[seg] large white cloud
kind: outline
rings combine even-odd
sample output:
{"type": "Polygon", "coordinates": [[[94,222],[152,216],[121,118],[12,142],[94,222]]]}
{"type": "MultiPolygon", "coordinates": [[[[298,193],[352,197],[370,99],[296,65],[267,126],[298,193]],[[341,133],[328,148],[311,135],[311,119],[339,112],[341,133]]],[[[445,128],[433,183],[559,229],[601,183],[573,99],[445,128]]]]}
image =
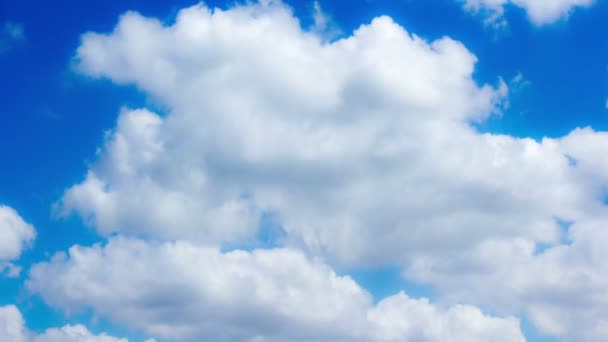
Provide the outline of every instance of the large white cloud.
{"type": "Polygon", "coordinates": [[[104,333],[97,335],[93,334],[85,327],[81,325],[77,325],[73,326],[67,325],[61,328],[53,328],[47,329],[43,334],[34,334],[26,329],[24,320],[18,308],[14,305],[0,306],[0,341],[15,342],[126,342],[128,340],[112,337],[104,333]]]}
{"type": "Polygon", "coordinates": [[[336,275],[328,266],[317,260],[310,260],[301,253],[290,249],[259,250],[251,252],[237,251],[222,253],[216,248],[181,242],[156,244],[124,238],[113,238],[104,246],[72,247],[68,255],[58,254],[50,262],[33,265],[27,286],[32,292],[41,294],[46,301],[55,307],[71,312],[93,308],[96,314],[128,327],[138,329],[155,336],[176,340],[278,340],[334,341],[338,340],[435,341],[524,341],[515,318],[498,318],[487,316],[475,307],[461,305],[445,308],[430,303],[424,299],[411,299],[403,293],[386,298],[376,305],[372,304],[371,296],[348,277],[336,275]]]}
{"type": "Polygon", "coordinates": [[[608,255],[605,250],[608,237],[605,231],[608,224],[608,216],[605,220],[577,223],[570,227],[569,237],[571,244],[557,246],[541,251],[535,251],[534,244],[524,240],[508,240],[489,243],[475,251],[450,261],[430,258],[411,267],[408,271],[410,276],[421,281],[433,283],[456,300],[460,300],[481,305],[489,305],[503,313],[524,313],[543,331],[568,340],[591,341],[605,341],[608,337],[608,276],[608,269],[604,263],[608,255]],[[476,269],[471,268],[470,264],[476,264],[476,269]]]}
{"type": "Polygon", "coordinates": [[[579,177],[584,178],[588,185],[590,195],[598,197],[599,201],[589,206],[585,216],[576,221],[563,223],[563,242],[554,246],[540,246],[529,240],[519,238],[488,241],[469,251],[449,260],[440,256],[426,256],[409,265],[407,272],[412,279],[434,284],[453,299],[481,305],[490,305],[502,312],[525,313],[541,330],[568,340],[601,341],[608,339],[608,269],[604,261],[608,256],[604,246],[608,243],[608,212],[601,199],[606,197],[606,184],[608,180],[608,164],[602,155],[608,148],[608,134],[587,128],[574,130],[571,134],[557,141],[561,149],[570,156],[572,165],[579,177]]]}
{"type": "Polygon", "coordinates": [[[554,164],[567,163],[565,156],[530,141],[477,135],[466,121],[488,116],[500,96],[498,89],[477,86],[471,77],[476,58],[459,43],[447,38],[430,44],[409,34],[385,16],[360,29],[350,38],[327,44],[300,29],[299,24],[284,7],[259,5],[214,12],[199,6],[181,12],[174,27],[163,27],[157,22],[132,13],[124,16],[113,35],[86,34],[78,55],[82,72],[108,76],[119,82],[134,82],[167,106],[171,112],[165,119],[145,110],[124,111],[99,158],[84,182],[67,190],[61,204],[65,212],[75,211],[104,234],[119,231],[163,238],[185,238],[209,241],[228,240],[254,232],[260,210],[276,212],[290,236],[319,251],[326,250],[341,261],[383,260],[416,247],[425,250],[427,243],[471,244],[489,234],[515,234],[524,231],[541,240],[555,240],[553,200],[547,194],[545,203],[527,195],[528,181],[509,175],[510,164],[493,166],[493,159],[512,154],[540,178],[554,179],[559,191],[571,193],[559,175],[545,175],[532,164],[545,162],[523,156],[518,151],[544,148],[554,164]],[[506,182],[516,183],[528,203],[517,204],[506,182]],[[471,232],[466,241],[455,241],[463,229],[471,232]],[[491,231],[482,227],[489,224],[497,226],[491,231]],[[377,246],[368,244],[372,234],[377,246]],[[497,213],[487,214],[488,207],[497,213]]]}
{"type": "MultiPolygon", "coordinates": [[[[362,266],[395,263],[402,265],[409,276],[445,289],[442,298],[465,298],[508,313],[527,313],[543,331],[568,337],[578,333],[574,322],[584,322],[589,336],[601,337],[603,324],[598,306],[574,305],[582,292],[602,296],[600,287],[573,281],[571,291],[562,292],[562,306],[543,305],[542,283],[534,283],[534,264],[546,265],[554,278],[566,270],[591,273],[600,280],[605,272],[588,258],[569,266],[544,256],[601,236],[601,225],[593,225],[586,238],[568,235],[559,222],[596,222],[606,215],[605,197],[608,182],[604,154],[608,141],[606,134],[588,129],[576,130],[564,138],[536,140],[478,132],[470,125],[497,111],[508,90],[500,80],[496,86],[478,85],[473,78],[476,57],[461,44],[447,37],[431,43],[411,34],[385,16],[357,29],[350,37],[328,43],[313,33],[305,32],[287,8],[273,1],[212,11],[202,5],[180,11],[175,23],[169,26],[134,13],[125,14],[111,34],[86,33],[77,54],[77,69],[87,75],[108,78],[120,84],[135,84],[167,111],[161,116],[144,109],[123,111],[84,181],[67,189],[58,207],[60,214],[75,212],[102,234],[122,233],[164,240],[184,239],[207,243],[235,242],[256,235],[261,213],[271,212],[287,233],[284,245],[302,248],[332,263],[362,266]],[[524,265],[520,273],[530,282],[514,292],[510,272],[520,272],[514,265],[524,265]],[[567,320],[569,309],[578,309],[577,320],[567,320]],[[461,289],[480,288],[479,296],[461,289]],[[544,254],[535,253],[540,247],[548,248],[544,254]]],[[[61,307],[73,305],[59,291],[55,300],[48,289],[47,300],[61,307]]],[[[116,315],[113,309],[96,302],[91,304],[110,316],[116,315]]]]}
{"type": "Polygon", "coordinates": [[[17,275],[20,269],[19,267],[11,263],[19,258],[23,250],[29,246],[34,239],[36,235],[34,227],[23,220],[23,219],[14,209],[0,204],[0,272],[9,269],[9,275],[17,275]]]}
{"type": "Polygon", "coordinates": [[[466,8],[475,12],[488,11],[491,13],[491,18],[496,19],[502,16],[506,7],[510,5],[519,7],[525,10],[530,20],[537,25],[549,24],[564,18],[571,14],[577,7],[590,7],[596,0],[457,0],[465,3],[466,8]]]}

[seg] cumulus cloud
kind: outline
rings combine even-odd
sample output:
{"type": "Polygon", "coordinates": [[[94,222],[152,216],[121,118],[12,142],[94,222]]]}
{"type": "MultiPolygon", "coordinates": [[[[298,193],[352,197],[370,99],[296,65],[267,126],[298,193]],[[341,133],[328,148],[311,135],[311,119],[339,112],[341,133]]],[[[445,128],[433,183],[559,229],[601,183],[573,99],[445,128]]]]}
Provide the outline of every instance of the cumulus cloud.
{"type": "MultiPolygon", "coordinates": [[[[608,241],[608,212],[604,204],[598,203],[588,209],[588,215],[576,221],[562,223],[565,233],[561,244],[544,248],[524,239],[512,239],[489,241],[470,251],[450,260],[435,256],[418,260],[410,266],[407,272],[410,277],[423,282],[432,283],[454,299],[482,305],[490,305],[501,312],[523,312],[543,331],[569,340],[602,341],[608,338],[607,324],[608,310],[608,270],[603,260],[607,257],[604,246],[608,241]]],[[[608,164],[600,155],[608,148],[608,134],[587,129],[576,129],[558,142],[565,153],[577,156],[570,161],[581,177],[589,181],[588,188],[602,189],[595,194],[600,198],[605,198],[608,164]]]]}
{"type": "Polygon", "coordinates": [[[23,250],[29,246],[35,238],[36,234],[33,226],[24,221],[14,209],[0,204],[0,273],[7,269],[9,276],[17,276],[20,271],[19,267],[11,263],[19,258],[23,250]]]}
{"type": "MultiPolygon", "coordinates": [[[[263,213],[272,213],[287,234],[283,243],[290,249],[299,248],[332,264],[371,266],[389,263],[401,265],[408,276],[445,290],[440,296],[476,302],[508,314],[527,313],[541,330],[556,335],[575,336],[577,323],[590,328],[583,333],[600,338],[606,329],[599,306],[577,305],[583,294],[602,297],[603,269],[590,258],[564,265],[548,257],[560,250],[586,250],[574,247],[601,237],[601,224],[591,225],[584,238],[564,228],[565,223],[603,222],[608,175],[605,157],[608,135],[591,129],[579,129],[561,138],[532,139],[477,132],[472,125],[501,110],[509,88],[498,78],[495,85],[480,85],[473,79],[476,57],[460,43],[447,37],[430,42],[408,32],[387,17],[380,17],[356,30],[351,36],[328,43],[316,33],[304,30],[288,8],[278,1],[211,10],[201,4],[181,11],[171,26],[132,12],[123,15],[112,33],[86,33],[76,54],[77,68],[82,74],[110,79],[119,84],[134,84],[168,111],[163,116],[144,109],[124,109],[83,181],[68,188],[56,208],[61,215],[75,213],[102,235],[123,234],[151,238],[157,241],[190,240],[194,243],[221,244],[255,237],[263,213]],[[562,306],[553,305],[534,273],[546,266],[556,278],[573,274],[571,289],[559,293],[562,306]],[[513,272],[520,272],[528,283],[515,285],[513,272]],[[578,309],[576,317],[567,312],[578,309]]],[[[32,279],[51,279],[51,273],[66,274],[65,282],[82,286],[82,293],[63,294],[67,285],[59,283],[43,291],[35,280],[30,285],[55,306],[69,308],[82,301],[119,321],[127,321],[111,298],[97,301],[70,271],[80,258],[105,261],[96,255],[124,242],[112,242],[108,247],[74,248],[70,259],[58,259],[35,269],[32,279]]],[[[159,320],[168,307],[193,304],[193,317],[206,311],[195,305],[214,299],[209,293],[192,293],[204,299],[193,303],[185,298],[154,302],[175,285],[145,278],[164,290],[156,294],[125,292],[125,298],[135,298],[140,306],[161,305],[162,310],[135,310],[142,318],[139,328],[164,334],[194,334],[186,321],[168,325],[159,320]]],[[[287,306],[281,314],[288,315],[287,336],[312,319],[287,306]]],[[[347,303],[359,303],[355,313],[371,312],[376,308],[359,302],[365,295],[353,295],[347,303]]],[[[266,323],[285,316],[249,310],[266,323]]],[[[150,249],[142,242],[130,242],[130,248],[150,249]]],[[[209,258],[234,259],[214,251],[209,258]]],[[[137,277],[133,289],[146,289],[137,277]]],[[[229,321],[238,320],[229,309],[225,314],[229,321]]],[[[261,272],[257,262],[246,272],[261,272]]],[[[331,311],[328,321],[344,315],[331,311]]],[[[179,248],[162,243],[160,249],[179,248]]]]}
{"type": "Polygon", "coordinates": [[[9,305],[0,307],[0,340],[14,342],[129,342],[125,339],[119,339],[103,333],[99,335],[94,335],[85,327],[81,325],[77,325],[73,326],[67,325],[62,328],[52,328],[47,330],[43,333],[38,335],[28,331],[25,326],[24,320],[18,308],[13,305],[9,305]]]}
{"type": "MultiPolygon", "coordinates": [[[[454,145],[451,136],[458,136],[463,142],[455,147],[468,150],[467,142],[494,138],[478,137],[466,122],[489,116],[506,91],[505,87],[478,86],[471,78],[476,58],[459,43],[448,38],[429,43],[409,33],[384,16],[361,28],[351,37],[324,45],[316,35],[302,31],[296,19],[285,7],[254,5],[213,12],[200,5],[181,12],[175,25],[167,27],[133,13],[125,15],[112,35],[86,34],[78,53],[80,71],[96,76],[107,76],[120,83],[134,82],[171,109],[165,118],[143,109],[123,111],[97,162],[83,182],[68,189],[59,205],[63,213],[76,212],[102,233],[123,232],[162,238],[183,238],[217,242],[254,234],[261,211],[277,212],[294,240],[301,240],[312,249],[325,250],[346,261],[364,259],[382,251],[366,243],[376,229],[390,234],[377,234],[380,245],[402,240],[389,235],[405,222],[416,225],[435,216],[435,207],[422,211],[420,200],[441,191],[445,196],[437,206],[468,196],[466,173],[452,172],[450,162],[432,156],[454,145]]],[[[462,204],[472,213],[462,220],[482,219],[486,216],[478,206],[480,197],[462,204]]],[[[372,259],[384,259],[404,246],[387,246],[386,252],[372,259]]],[[[535,232],[539,236],[550,230],[554,219],[545,217],[546,224],[535,232]]],[[[420,240],[435,240],[420,229],[420,240]]],[[[455,158],[454,168],[470,162],[455,158]]],[[[505,217],[521,208],[505,208],[505,217]]],[[[494,158],[491,145],[487,155],[479,158],[494,158]]],[[[479,189],[479,197],[494,189],[479,189]]]]}
{"type": "MultiPolygon", "coordinates": [[[[504,12],[506,7],[511,6],[515,6],[525,10],[529,18],[534,24],[539,25],[549,24],[566,17],[572,13],[576,8],[583,7],[590,7],[596,0],[464,0],[464,4],[467,9],[477,13],[484,12],[489,15],[489,21],[492,22],[500,21],[504,12]]],[[[463,0],[457,0],[462,2],[463,0]]]]}
{"type": "Polygon", "coordinates": [[[72,247],[67,255],[58,254],[50,262],[33,265],[27,286],[53,306],[71,312],[93,308],[97,314],[123,325],[142,330],[149,334],[173,340],[239,340],[270,340],[274,341],[297,340],[334,341],[338,340],[431,341],[523,341],[517,318],[488,317],[475,307],[460,305],[444,308],[422,299],[413,299],[402,293],[386,298],[376,305],[372,304],[371,296],[347,276],[339,276],[324,263],[307,258],[300,252],[291,249],[221,252],[216,248],[181,242],[156,244],[125,238],[113,238],[104,246],[72,247]]]}
{"type": "Polygon", "coordinates": [[[600,222],[590,222],[578,223],[571,227],[572,244],[553,247],[540,252],[535,251],[532,243],[523,240],[500,241],[489,244],[459,259],[450,261],[430,259],[411,268],[409,274],[418,280],[435,283],[444,293],[448,293],[455,298],[480,305],[490,305],[500,312],[520,312],[526,314],[539,329],[549,334],[562,337],[566,340],[589,341],[603,341],[608,338],[607,323],[608,287],[607,269],[603,261],[607,256],[603,247],[608,241],[608,237],[604,231],[608,221],[604,220],[600,222]],[[476,263],[480,271],[474,272],[468,271],[457,273],[471,263],[476,263]]]}

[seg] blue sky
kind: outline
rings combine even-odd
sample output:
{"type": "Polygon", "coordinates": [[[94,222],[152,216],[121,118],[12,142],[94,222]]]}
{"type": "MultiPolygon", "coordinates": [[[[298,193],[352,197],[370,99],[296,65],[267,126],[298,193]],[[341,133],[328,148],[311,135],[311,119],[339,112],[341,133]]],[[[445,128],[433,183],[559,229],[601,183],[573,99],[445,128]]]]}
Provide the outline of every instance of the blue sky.
{"type": "MultiPolygon", "coordinates": [[[[306,265],[288,272],[336,272],[338,279],[348,279],[374,299],[364,310],[379,311],[381,302],[404,290],[411,300],[428,300],[445,326],[461,327],[445,313],[462,303],[498,320],[518,319],[527,341],[602,340],[608,325],[600,297],[605,295],[601,253],[591,241],[602,241],[608,166],[605,161],[608,86],[607,3],[599,0],[583,6],[565,5],[563,14],[539,21],[528,6],[509,3],[477,9],[456,0],[380,0],[322,1],[318,3],[331,28],[315,31],[315,7],[312,1],[241,5],[248,14],[226,23],[190,50],[133,18],[133,31],[113,31],[128,10],[140,13],[139,18],[157,18],[167,31],[181,10],[198,4],[194,1],[131,1],[86,3],[68,0],[43,3],[5,1],[0,4],[0,88],[2,92],[0,204],[11,208],[37,232],[17,258],[2,260],[24,268],[18,276],[0,278],[0,306],[17,305],[31,337],[68,325],[82,324],[95,334],[105,333],[131,340],[186,341],[207,338],[238,340],[259,336],[271,339],[357,339],[341,330],[317,336],[298,335],[302,328],[328,330],[344,321],[356,322],[339,312],[319,327],[299,314],[275,314],[284,302],[242,308],[218,301],[208,292],[196,308],[185,309],[175,296],[182,288],[166,284],[157,292],[153,280],[149,296],[130,302],[119,297],[123,290],[96,278],[116,276],[112,283],[146,287],[150,279],[120,278],[121,266],[166,267],[162,258],[147,266],[140,254],[162,255],[173,244],[190,244],[204,260],[205,248],[221,247],[217,262],[231,263],[230,252],[242,248],[252,261],[236,267],[268,280],[280,294],[284,282],[317,299],[334,292],[292,278],[282,279],[274,267],[268,275],[256,255],[277,249],[306,265]],[[185,316],[161,329],[156,321],[124,322],[148,311],[155,301],[164,303],[163,310],[185,316]],[[108,271],[100,275],[83,272],[69,248],[75,245],[93,254],[104,248],[95,267],[108,271]],[[402,51],[375,42],[394,26],[423,39],[419,45],[410,35],[402,51]],[[317,46],[336,46],[332,53],[312,51],[306,62],[282,55],[292,38],[295,52],[306,51],[306,35],[315,36],[317,46]],[[107,286],[126,307],[106,306],[107,298],[88,299],[94,286],[107,286]],[[242,28],[259,16],[271,22],[256,35],[242,28]],[[552,307],[576,303],[562,309],[588,323],[577,332],[571,316],[552,307]],[[372,131],[373,124],[392,126],[395,134],[372,131]],[[529,246],[549,246],[539,255],[524,254],[529,246]],[[353,36],[361,43],[349,50],[339,44],[353,36]],[[440,48],[431,44],[446,37],[458,44],[440,48]],[[553,227],[558,220],[574,222],[570,231],[553,227]],[[379,140],[399,151],[380,155],[379,140]],[[48,264],[56,253],[68,253],[67,261],[48,264]],[[380,15],[392,18],[391,24],[369,24],[380,15]],[[286,16],[299,21],[299,32],[284,22],[286,16]],[[361,25],[371,25],[369,36],[355,34],[361,25]],[[187,325],[199,320],[211,322],[198,330],[187,325]],[[343,95],[344,105],[332,102],[334,90],[343,95]],[[316,76],[311,79],[290,64],[295,63],[316,76]],[[100,193],[115,194],[105,202],[96,202],[100,193]],[[564,290],[544,295],[545,289],[564,285],[564,290]],[[221,69],[221,60],[233,61],[232,69],[221,69]],[[167,65],[150,62],[157,52],[167,65]],[[345,83],[322,82],[326,74],[345,83]],[[584,275],[583,285],[575,289],[576,275],[584,275]],[[538,267],[556,272],[535,276],[538,267]],[[161,161],[145,159],[161,150],[161,161]],[[128,315],[128,305],[145,304],[128,315]],[[222,308],[221,319],[207,311],[222,308]],[[284,137],[275,127],[294,132],[284,137]],[[278,323],[286,330],[264,328],[278,323]],[[433,117],[439,128],[426,127],[433,117]],[[272,32],[284,25],[285,35],[272,32]],[[276,66],[265,62],[276,55],[276,66]],[[366,124],[351,123],[351,115],[366,124]],[[161,196],[177,202],[156,201],[161,196]]],[[[518,337],[506,322],[503,331],[462,337],[482,340],[489,336],[518,337]]],[[[236,2],[208,1],[204,4],[232,13],[236,2]]],[[[438,340],[436,335],[412,332],[399,338],[438,340]]],[[[353,299],[340,292],[334,300],[343,304],[353,299]]],[[[432,331],[423,321],[419,331],[432,331]]],[[[168,251],[170,260],[182,260],[168,251]]]]}

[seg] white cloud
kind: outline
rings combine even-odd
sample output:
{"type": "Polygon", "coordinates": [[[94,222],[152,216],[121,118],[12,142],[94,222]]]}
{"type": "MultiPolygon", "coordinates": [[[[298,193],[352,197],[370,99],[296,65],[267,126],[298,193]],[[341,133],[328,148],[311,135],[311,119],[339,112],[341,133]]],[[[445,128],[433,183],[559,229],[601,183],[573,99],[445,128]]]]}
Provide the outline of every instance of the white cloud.
{"type": "Polygon", "coordinates": [[[578,223],[571,227],[570,237],[574,242],[570,245],[563,245],[549,248],[539,253],[529,241],[516,240],[506,241],[496,241],[458,259],[450,261],[429,259],[409,270],[410,275],[419,280],[435,283],[444,293],[448,293],[455,299],[483,305],[490,305],[500,312],[521,312],[526,314],[540,330],[567,340],[588,341],[605,341],[608,337],[608,333],[606,329],[608,313],[608,269],[603,261],[608,257],[603,246],[608,242],[608,236],[605,232],[608,220],[597,222],[578,223]],[[471,270],[470,263],[476,263],[478,270],[471,270]]]}
{"type": "Polygon", "coordinates": [[[89,173],[85,181],[67,192],[63,200],[63,210],[73,209],[79,211],[89,223],[97,227],[105,234],[120,230],[135,233],[142,231],[158,237],[166,238],[186,236],[211,241],[233,240],[245,236],[255,229],[259,212],[248,199],[244,198],[224,184],[214,184],[197,164],[197,156],[179,155],[177,151],[168,150],[160,136],[165,123],[160,117],[145,110],[125,112],[120,118],[117,131],[109,140],[106,147],[108,152],[100,162],[100,169],[89,173]],[[157,176],[147,175],[148,171],[158,172],[157,176]],[[108,176],[117,181],[109,183],[108,176]],[[192,156],[192,163],[185,161],[192,156]],[[171,163],[170,158],[177,158],[171,163]],[[146,165],[155,170],[147,169],[146,165]]]}
{"type": "MultiPolygon", "coordinates": [[[[405,222],[419,221],[435,215],[435,207],[422,213],[412,207],[420,199],[402,192],[420,190],[419,196],[431,196],[442,189],[444,177],[456,193],[440,201],[451,202],[466,195],[467,174],[459,174],[443,167],[441,158],[421,159],[423,155],[443,154],[444,145],[454,145],[447,135],[458,135],[464,142],[456,148],[468,149],[466,143],[495,138],[479,138],[466,122],[488,116],[505,90],[477,86],[471,78],[475,59],[461,44],[446,37],[431,44],[409,34],[385,16],[358,30],[354,36],[325,45],[313,34],[302,32],[296,19],[283,7],[248,6],[211,14],[202,5],[182,11],[175,26],[164,28],[157,22],[132,13],[125,15],[112,36],[87,34],[79,50],[80,70],[93,75],[108,76],[119,82],[134,82],[168,106],[172,112],[165,119],[145,110],[123,111],[117,126],[84,182],[67,190],[60,206],[64,213],[75,211],[104,234],[119,231],[162,238],[185,238],[217,242],[254,234],[260,210],[276,211],[293,238],[304,241],[311,248],[327,250],[339,259],[365,259],[378,250],[367,245],[368,237],[381,224],[388,233],[405,222]]],[[[471,218],[483,216],[474,198],[470,204],[471,218]]],[[[403,241],[387,235],[379,237],[390,243],[403,241]]],[[[395,246],[386,249],[388,255],[393,255],[395,246]]],[[[490,159],[495,153],[487,146],[490,159]]],[[[554,219],[546,216],[549,226],[554,219]]]]}
{"type": "Polygon", "coordinates": [[[525,313],[540,330],[553,335],[560,336],[567,340],[602,341],[608,339],[607,321],[608,313],[608,270],[604,262],[607,257],[604,246],[607,242],[608,212],[602,200],[606,195],[608,164],[601,156],[608,147],[608,133],[585,128],[575,130],[565,137],[556,141],[562,151],[572,159],[570,163],[577,176],[585,180],[588,194],[597,198],[598,202],[589,204],[585,216],[570,223],[564,223],[563,242],[553,246],[538,246],[532,241],[520,238],[488,240],[476,248],[451,259],[447,259],[437,255],[421,258],[410,265],[407,272],[410,277],[423,282],[435,284],[441,291],[454,300],[490,306],[504,313],[525,313]]]}
{"type": "Polygon", "coordinates": [[[29,246],[35,238],[36,234],[33,226],[25,222],[14,209],[0,204],[0,272],[8,270],[8,276],[17,276],[20,271],[19,267],[11,263],[19,258],[23,250],[29,246]]]}
{"type": "Polygon", "coordinates": [[[311,260],[294,250],[286,249],[222,252],[215,248],[184,242],[154,244],[132,239],[113,238],[104,246],[72,247],[68,255],[56,255],[50,262],[33,265],[27,285],[33,293],[40,293],[49,304],[70,312],[92,308],[96,314],[128,327],[138,329],[155,336],[176,340],[303,340],[326,341],[332,340],[443,341],[524,341],[515,318],[499,318],[487,316],[476,308],[462,305],[447,308],[439,307],[423,299],[412,299],[402,293],[385,299],[376,305],[372,305],[371,296],[348,277],[336,275],[328,266],[317,260],[311,260]]]}
{"type": "MultiPolygon", "coordinates": [[[[483,120],[498,110],[509,90],[501,80],[497,86],[479,85],[473,79],[476,58],[462,44],[446,37],[430,43],[408,32],[384,16],[356,30],[352,36],[328,43],[312,32],[303,31],[291,12],[278,2],[212,11],[201,5],[181,11],[171,27],[133,13],[124,14],[112,34],[86,33],[76,55],[78,71],[93,77],[107,77],[120,84],[134,84],[168,110],[163,117],[144,109],[123,111],[83,182],[67,189],[57,208],[61,214],[76,213],[105,236],[115,233],[148,237],[158,240],[187,240],[216,244],[255,237],[261,212],[272,212],[288,234],[284,244],[324,258],[328,263],[355,265],[401,264],[410,276],[446,290],[441,297],[483,301],[485,306],[511,314],[527,313],[543,331],[564,336],[577,335],[576,327],[563,314],[574,308],[591,336],[600,336],[606,325],[594,306],[574,305],[582,292],[602,297],[602,289],[584,282],[572,282],[572,290],[564,292],[560,311],[543,303],[544,293],[528,283],[515,292],[509,275],[521,265],[550,262],[533,252],[541,246],[554,250],[570,248],[558,221],[591,222],[605,217],[608,167],[603,156],[608,146],[608,134],[587,129],[575,130],[564,138],[536,140],[476,132],[470,122],[483,120]],[[479,289],[480,299],[466,295],[468,287],[479,289]]],[[[562,271],[585,272],[601,278],[603,271],[587,259],[571,267],[555,262],[553,277],[562,271]]],[[[47,300],[63,308],[88,299],[86,290],[76,300],[50,288],[45,291],[47,300]]],[[[106,315],[119,318],[110,300],[89,303],[106,315]]],[[[153,316],[140,328],[179,331],[181,325],[157,327],[153,316]]],[[[522,266],[522,277],[535,278],[532,266],[522,266]]],[[[601,229],[593,228],[588,239],[601,235],[601,229]]],[[[585,242],[575,235],[569,243],[585,242]]],[[[76,256],[95,254],[85,249],[76,256]]],[[[68,262],[56,260],[51,266],[68,262]]]]}
{"type": "Polygon", "coordinates": [[[26,332],[24,326],[24,321],[22,316],[18,309],[14,306],[5,306],[0,308],[0,340],[4,341],[19,342],[26,342],[26,332]]]}
{"type": "MultiPolygon", "coordinates": [[[[576,8],[583,7],[588,7],[594,4],[595,0],[464,0],[465,7],[474,12],[486,12],[489,16],[490,22],[501,21],[506,7],[509,6],[516,6],[522,8],[527,14],[529,18],[534,24],[539,25],[549,24],[564,18],[571,14],[576,8]]],[[[462,2],[463,0],[457,0],[462,2]]]]}
{"type": "Polygon", "coordinates": [[[85,327],[81,325],[77,325],[73,326],[67,325],[62,328],[52,328],[39,335],[34,334],[26,329],[24,320],[18,308],[13,305],[9,305],[0,307],[0,341],[21,342],[127,342],[127,339],[119,339],[106,334],[94,335],[85,327]]]}

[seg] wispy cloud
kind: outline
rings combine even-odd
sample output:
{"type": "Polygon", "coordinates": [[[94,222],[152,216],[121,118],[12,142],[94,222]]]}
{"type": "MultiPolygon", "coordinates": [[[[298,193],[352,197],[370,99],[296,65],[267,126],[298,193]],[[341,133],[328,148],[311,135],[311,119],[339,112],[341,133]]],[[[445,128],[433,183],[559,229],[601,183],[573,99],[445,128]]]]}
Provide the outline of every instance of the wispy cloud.
{"type": "Polygon", "coordinates": [[[490,26],[498,28],[503,28],[507,25],[504,17],[505,9],[510,6],[518,7],[525,10],[529,20],[536,25],[540,26],[550,24],[565,19],[578,8],[590,7],[597,1],[593,0],[492,0],[457,0],[463,2],[466,9],[474,13],[480,13],[486,16],[485,23],[490,26]]]}
{"type": "Polygon", "coordinates": [[[315,1],[313,5],[313,16],[314,24],[312,30],[321,36],[324,40],[329,41],[336,38],[342,34],[342,32],[338,25],[334,22],[330,15],[323,11],[319,2],[315,1]]]}
{"type": "Polygon", "coordinates": [[[25,40],[25,32],[23,24],[18,23],[11,21],[7,21],[2,25],[2,29],[0,33],[0,53],[4,52],[12,48],[15,44],[19,44],[25,40]]]}

